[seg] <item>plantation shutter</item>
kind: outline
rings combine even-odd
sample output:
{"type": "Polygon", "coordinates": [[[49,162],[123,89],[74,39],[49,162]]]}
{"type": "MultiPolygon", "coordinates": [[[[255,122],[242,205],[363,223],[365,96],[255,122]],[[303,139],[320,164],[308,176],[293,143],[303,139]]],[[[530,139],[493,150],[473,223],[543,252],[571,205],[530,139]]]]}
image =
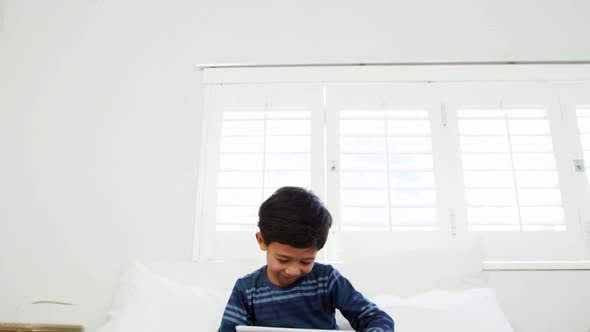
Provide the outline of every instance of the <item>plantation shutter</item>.
{"type": "Polygon", "coordinates": [[[513,67],[494,72],[491,67],[431,68],[265,68],[215,69],[206,71],[206,99],[198,193],[195,257],[206,260],[262,257],[254,240],[259,205],[279,186],[292,185],[310,188],[327,204],[335,220],[325,249],[317,258],[343,260],[391,254],[400,251],[425,250],[475,237],[482,240],[489,259],[554,259],[573,258],[587,252],[587,235],[590,212],[587,202],[590,179],[590,113],[587,84],[550,81],[555,78],[540,69],[513,67]],[[573,165],[586,159],[585,174],[573,165]]]}
{"type": "Polygon", "coordinates": [[[340,182],[341,218],[342,230],[361,230],[365,229],[384,230],[433,230],[437,228],[436,199],[432,151],[430,123],[428,111],[420,109],[398,109],[381,111],[371,110],[343,110],[339,112],[340,182]]]}
{"type": "Polygon", "coordinates": [[[576,109],[576,114],[579,134],[582,147],[585,165],[585,170],[589,185],[590,183],[590,107],[586,108],[580,108],[576,109]]]}
{"type": "Polygon", "coordinates": [[[310,188],[311,182],[311,114],[310,110],[290,111],[271,110],[245,111],[227,110],[222,113],[220,160],[219,165],[216,216],[216,230],[225,230],[254,229],[258,220],[256,213],[261,202],[281,186],[290,185],[310,188]]]}
{"type": "Polygon", "coordinates": [[[565,225],[549,123],[546,110],[540,109],[496,109],[474,110],[463,109],[458,111],[459,131],[463,168],[467,216],[470,229],[497,230],[539,230],[548,228],[563,229],[565,225]]]}
{"type": "Polygon", "coordinates": [[[253,234],[257,229],[259,205],[280,187],[290,185],[308,188],[322,196],[322,177],[312,176],[312,169],[322,162],[321,149],[323,139],[321,127],[323,118],[321,112],[322,90],[316,86],[286,85],[250,85],[230,86],[220,85],[212,87],[210,93],[214,95],[207,129],[209,142],[208,157],[211,161],[207,166],[209,171],[204,180],[207,184],[208,192],[215,194],[205,198],[204,213],[206,219],[214,222],[204,224],[202,249],[204,258],[259,256],[253,235],[245,237],[245,233],[253,234]],[[229,248],[245,248],[232,252],[229,248]]]}

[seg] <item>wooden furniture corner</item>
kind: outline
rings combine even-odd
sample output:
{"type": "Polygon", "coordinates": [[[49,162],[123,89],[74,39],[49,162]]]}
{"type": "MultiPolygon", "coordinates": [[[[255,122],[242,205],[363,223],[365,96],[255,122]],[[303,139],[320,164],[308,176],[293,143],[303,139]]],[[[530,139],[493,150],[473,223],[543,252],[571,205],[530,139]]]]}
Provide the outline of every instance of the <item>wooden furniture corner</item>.
{"type": "Polygon", "coordinates": [[[71,325],[49,324],[33,324],[11,323],[0,323],[0,332],[82,332],[84,328],[80,325],[71,325]]]}

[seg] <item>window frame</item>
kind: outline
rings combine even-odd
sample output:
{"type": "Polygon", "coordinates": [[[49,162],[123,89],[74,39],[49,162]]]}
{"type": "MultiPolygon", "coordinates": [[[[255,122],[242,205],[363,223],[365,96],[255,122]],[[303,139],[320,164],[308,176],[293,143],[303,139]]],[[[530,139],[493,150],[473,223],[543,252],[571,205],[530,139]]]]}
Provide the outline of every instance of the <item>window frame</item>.
{"type": "MultiPolygon", "coordinates": [[[[589,198],[587,181],[580,185],[579,175],[572,172],[571,158],[584,159],[580,154],[581,146],[570,143],[576,138],[572,130],[572,105],[582,99],[589,86],[582,82],[590,80],[590,65],[489,65],[467,66],[450,65],[446,66],[400,66],[279,68],[218,68],[206,69],[203,76],[206,92],[197,198],[197,216],[195,232],[194,260],[208,260],[247,257],[260,255],[254,243],[254,232],[226,234],[222,242],[231,244],[233,248],[250,248],[233,255],[218,246],[212,249],[211,228],[211,216],[205,207],[212,204],[211,183],[207,180],[214,163],[215,139],[212,135],[211,118],[220,108],[214,103],[219,96],[218,87],[233,85],[290,85],[314,86],[322,90],[321,103],[314,108],[323,113],[314,124],[314,130],[321,132],[326,131],[326,141],[314,146],[321,157],[312,160],[312,188],[326,203],[336,218],[326,248],[318,257],[330,260],[336,260],[387,254],[389,252],[414,250],[451,240],[475,236],[480,237],[488,251],[488,259],[510,260],[549,259],[588,259],[590,255],[590,209],[583,202],[589,198]],[[371,232],[340,232],[338,226],[338,192],[337,180],[329,170],[326,161],[334,160],[336,144],[332,124],[337,106],[330,94],[330,87],[360,84],[402,86],[422,86],[430,91],[426,103],[440,109],[431,113],[439,116],[431,119],[431,127],[441,139],[433,140],[433,153],[438,209],[440,227],[438,232],[420,234],[371,232]],[[477,95],[482,95],[469,93],[465,87],[504,85],[498,89],[505,91],[509,85],[534,85],[546,99],[553,110],[549,116],[562,127],[551,122],[551,132],[567,228],[563,234],[498,233],[467,232],[463,187],[458,180],[463,178],[460,165],[460,156],[454,110],[458,103],[477,95]],[[397,244],[384,248],[383,242],[397,244]],[[445,196],[439,192],[453,192],[445,196]]],[[[519,100],[518,96],[507,100],[519,100]]]]}

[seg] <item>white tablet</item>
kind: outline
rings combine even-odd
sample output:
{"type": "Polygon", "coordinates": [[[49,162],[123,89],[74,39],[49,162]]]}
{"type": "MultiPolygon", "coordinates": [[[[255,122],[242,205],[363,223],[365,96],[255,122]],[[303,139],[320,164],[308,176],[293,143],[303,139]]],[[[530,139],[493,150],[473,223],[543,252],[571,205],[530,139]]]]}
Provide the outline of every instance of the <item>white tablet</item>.
{"type": "Polygon", "coordinates": [[[235,327],[237,332],[355,332],[350,330],[328,330],[312,329],[290,328],[269,327],[257,326],[249,326],[239,325],[235,327]]]}

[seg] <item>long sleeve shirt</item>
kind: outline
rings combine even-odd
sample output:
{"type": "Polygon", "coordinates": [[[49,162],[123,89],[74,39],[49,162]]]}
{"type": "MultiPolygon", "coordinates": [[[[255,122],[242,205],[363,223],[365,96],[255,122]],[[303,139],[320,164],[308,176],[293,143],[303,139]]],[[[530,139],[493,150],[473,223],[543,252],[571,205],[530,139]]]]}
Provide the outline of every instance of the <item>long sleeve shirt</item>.
{"type": "Polygon", "coordinates": [[[338,309],[356,331],[369,332],[394,332],[394,323],[391,317],[366,298],[359,292],[355,290],[351,283],[330,265],[315,263],[311,271],[293,284],[287,287],[282,287],[272,284],[266,275],[266,266],[237,280],[231,294],[224,312],[219,332],[235,332],[235,325],[248,325],[299,328],[330,329],[338,329],[335,318],[335,310],[338,309]]]}

